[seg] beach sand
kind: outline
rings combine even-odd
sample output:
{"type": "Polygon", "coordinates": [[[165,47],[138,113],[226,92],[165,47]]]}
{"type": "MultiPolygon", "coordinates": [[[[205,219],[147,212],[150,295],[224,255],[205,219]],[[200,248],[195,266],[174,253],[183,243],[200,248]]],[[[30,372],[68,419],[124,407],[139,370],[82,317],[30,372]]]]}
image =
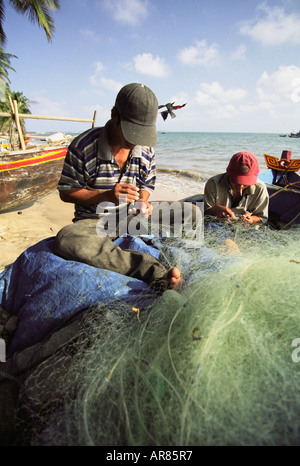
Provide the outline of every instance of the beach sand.
{"type": "MultiPolygon", "coordinates": [[[[42,240],[49,237],[55,236],[62,227],[72,222],[74,209],[74,204],[61,202],[57,189],[50,194],[40,199],[33,204],[27,207],[23,207],[9,212],[0,214],[0,242],[1,246],[0,263],[0,272],[7,266],[15,261],[24,250],[42,240]]],[[[175,192],[156,188],[150,200],[154,201],[165,200],[170,200],[174,201],[179,199],[179,195],[175,192]]]]}

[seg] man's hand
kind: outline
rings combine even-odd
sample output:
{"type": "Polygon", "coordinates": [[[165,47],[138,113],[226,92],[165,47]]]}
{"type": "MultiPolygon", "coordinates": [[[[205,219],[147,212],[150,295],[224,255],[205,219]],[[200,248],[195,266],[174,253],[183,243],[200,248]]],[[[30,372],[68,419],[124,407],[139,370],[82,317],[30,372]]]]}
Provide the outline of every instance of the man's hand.
{"type": "Polygon", "coordinates": [[[225,206],[219,205],[218,205],[211,209],[210,209],[214,214],[215,215],[220,218],[226,219],[230,222],[232,220],[236,220],[236,216],[235,215],[231,209],[225,206]]]}
{"type": "Polygon", "coordinates": [[[117,183],[111,191],[110,190],[111,196],[111,202],[115,203],[116,204],[120,204],[126,202],[130,204],[131,203],[138,200],[139,198],[139,190],[135,185],[129,184],[125,184],[117,183]]]}
{"type": "Polygon", "coordinates": [[[249,225],[252,224],[259,223],[261,222],[261,218],[248,212],[247,211],[244,215],[240,216],[240,220],[245,223],[249,225]]]}
{"type": "Polygon", "coordinates": [[[143,218],[147,218],[151,215],[153,208],[153,206],[147,201],[142,201],[140,200],[135,202],[133,207],[129,209],[129,214],[136,215],[140,214],[143,218]]]}

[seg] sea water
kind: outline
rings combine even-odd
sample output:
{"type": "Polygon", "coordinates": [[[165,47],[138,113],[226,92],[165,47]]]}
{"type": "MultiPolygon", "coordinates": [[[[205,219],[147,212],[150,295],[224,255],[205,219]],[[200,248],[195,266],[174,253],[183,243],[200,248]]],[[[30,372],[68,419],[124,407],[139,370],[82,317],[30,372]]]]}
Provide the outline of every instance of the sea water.
{"type": "MultiPolygon", "coordinates": [[[[257,133],[203,132],[163,132],[159,131],[157,144],[155,148],[157,173],[156,186],[165,190],[169,190],[182,198],[203,192],[206,181],[212,176],[225,172],[229,161],[232,155],[240,151],[248,151],[254,153],[258,159],[261,172],[267,168],[263,154],[271,155],[280,158],[283,150],[290,150],[294,159],[300,158],[300,138],[280,137],[279,133],[257,133]]],[[[52,133],[48,132],[43,134],[44,138],[52,133]]],[[[72,137],[79,133],[71,133],[72,137]]],[[[40,143],[45,143],[45,138],[40,143]]],[[[36,139],[35,144],[39,143],[36,139]]]]}
{"type": "Polygon", "coordinates": [[[267,168],[263,154],[271,155],[280,158],[283,150],[292,150],[292,158],[300,158],[300,139],[287,137],[280,137],[278,133],[236,133],[204,132],[160,132],[158,136],[157,146],[155,147],[157,172],[157,187],[173,191],[184,197],[203,192],[205,183],[211,176],[225,172],[229,161],[232,155],[240,151],[248,151],[254,153],[258,159],[261,172],[267,168]]]}

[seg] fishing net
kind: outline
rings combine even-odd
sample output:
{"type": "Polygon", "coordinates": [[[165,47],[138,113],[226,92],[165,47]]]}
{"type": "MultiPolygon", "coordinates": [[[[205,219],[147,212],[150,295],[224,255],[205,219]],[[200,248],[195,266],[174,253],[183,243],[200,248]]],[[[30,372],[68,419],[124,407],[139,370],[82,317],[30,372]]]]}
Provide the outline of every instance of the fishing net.
{"type": "Polygon", "coordinates": [[[20,443],[34,445],[178,446],[207,445],[298,445],[300,441],[300,359],[297,355],[297,342],[300,337],[300,237],[298,228],[281,231],[266,229],[255,230],[222,225],[208,224],[203,244],[187,248],[169,238],[162,250],[166,263],[180,267],[186,283],[180,291],[168,290],[152,299],[146,289],[131,303],[117,302],[94,307],[75,323],[75,330],[65,340],[57,334],[55,350],[46,355],[44,342],[36,346],[29,369],[24,371],[17,402],[16,422],[20,443]]]}

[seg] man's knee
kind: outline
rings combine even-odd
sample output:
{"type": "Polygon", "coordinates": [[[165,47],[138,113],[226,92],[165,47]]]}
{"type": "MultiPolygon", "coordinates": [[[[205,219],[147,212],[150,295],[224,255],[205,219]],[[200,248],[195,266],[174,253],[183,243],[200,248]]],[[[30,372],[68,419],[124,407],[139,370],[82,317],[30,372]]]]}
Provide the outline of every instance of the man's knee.
{"type": "Polygon", "coordinates": [[[75,223],[67,225],[60,230],[57,234],[55,238],[54,245],[54,252],[58,255],[64,256],[67,251],[72,251],[85,242],[86,242],[89,232],[90,222],[86,222],[84,219],[75,223]]]}
{"type": "Polygon", "coordinates": [[[64,227],[58,232],[55,238],[54,243],[54,253],[59,256],[64,257],[65,255],[65,251],[68,246],[72,240],[71,241],[72,233],[72,229],[73,225],[72,224],[64,227]]]}

